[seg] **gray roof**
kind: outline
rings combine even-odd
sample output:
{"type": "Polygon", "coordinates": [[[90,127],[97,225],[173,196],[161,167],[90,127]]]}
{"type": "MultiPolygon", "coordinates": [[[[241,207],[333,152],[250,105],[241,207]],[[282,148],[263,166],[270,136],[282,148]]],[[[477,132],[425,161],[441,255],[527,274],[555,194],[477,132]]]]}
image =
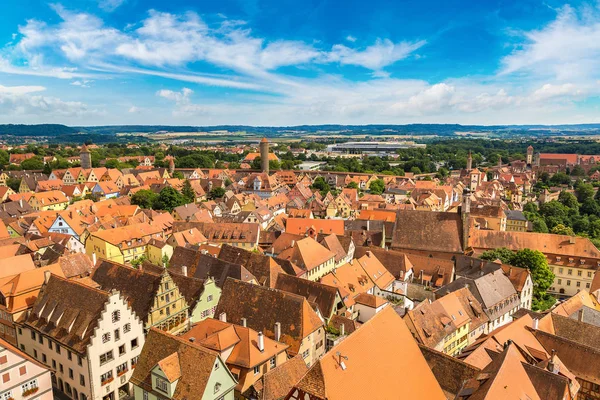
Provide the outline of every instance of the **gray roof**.
{"type": "Polygon", "coordinates": [[[506,209],[508,210],[504,210],[504,212],[508,220],[528,221],[527,220],[527,219],[522,211],[516,210],[510,210],[506,209]]]}
{"type": "Polygon", "coordinates": [[[471,278],[461,277],[449,284],[435,291],[436,299],[467,286],[471,292],[482,305],[491,321],[506,313],[506,311],[515,307],[514,301],[519,301],[517,293],[509,278],[504,275],[501,269],[476,278],[471,278]]]}

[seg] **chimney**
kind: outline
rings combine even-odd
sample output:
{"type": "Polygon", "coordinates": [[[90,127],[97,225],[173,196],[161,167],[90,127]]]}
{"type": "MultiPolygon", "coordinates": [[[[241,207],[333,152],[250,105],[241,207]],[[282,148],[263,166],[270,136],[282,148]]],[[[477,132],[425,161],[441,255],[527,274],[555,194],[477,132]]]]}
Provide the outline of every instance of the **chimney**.
{"type": "Polygon", "coordinates": [[[219,316],[219,320],[223,322],[227,322],[226,315],[226,313],[225,312],[221,312],[219,316]]]}
{"type": "Polygon", "coordinates": [[[509,339],[505,342],[504,347],[504,349],[506,349],[513,343],[511,339],[509,339]]]}
{"type": "Polygon", "coordinates": [[[366,230],[369,231],[370,229],[370,220],[367,220],[366,223],[366,230]]]}
{"type": "Polygon", "coordinates": [[[552,349],[551,355],[550,359],[548,363],[548,367],[547,367],[549,371],[555,374],[558,374],[560,367],[558,363],[557,365],[556,358],[556,350],[552,349]]]}
{"type": "Polygon", "coordinates": [[[241,326],[246,327],[247,327],[247,319],[245,318],[241,318],[241,326]]]}
{"type": "Polygon", "coordinates": [[[366,255],[369,259],[371,256],[371,251],[366,251],[366,255]]]}
{"type": "Polygon", "coordinates": [[[95,251],[92,255],[92,262],[95,267],[97,260],[97,259],[95,251]]]}
{"type": "Polygon", "coordinates": [[[291,246],[289,247],[293,248],[295,245],[295,240],[292,240],[291,242],[291,246]]]}
{"type": "Polygon", "coordinates": [[[193,342],[191,343],[195,342],[195,338],[194,337],[190,337],[189,340],[189,342],[193,342]]]}
{"type": "Polygon", "coordinates": [[[342,324],[340,324],[339,329],[340,336],[344,336],[345,334],[345,326],[342,322],[342,324]]]}
{"type": "Polygon", "coordinates": [[[264,336],[262,332],[259,332],[258,335],[258,348],[260,352],[264,352],[264,336]]]}
{"type": "Polygon", "coordinates": [[[533,321],[533,329],[537,330],[539,325],[539,320],[536,318],[534,318],[533,321]]]}
{"type": "Polygon", "coordinates": [[[584,312],[584,308],[582,307],[578,312],[578,321],[583,322],[584,312]]]}
{"type": "Polygon", "coordinates": [[[281,337],[281,326],[280,322],[276,322],[275,324],[274,335],[274,340],[276,341],[280,341],[281,337]]]}
{"type": "Polygon", "coordinates": [[[181,271],[182,271],[182,275],[186,276],[187,278],[188,274],[188,271],[187,266],[182,266],[181,271]]]}
{"type": "Polygon", "coordinates": [[[50,270],[46,270],[45,272],[44,270],[44,281],[46,284],[49,280],[51,276],[51,272],[50,270]]]}
{"type": "Polygon", "coordinates": [[[19,201],[19,205],[22,209],[23,205],[23,201],[22,197],[19,201]]]}

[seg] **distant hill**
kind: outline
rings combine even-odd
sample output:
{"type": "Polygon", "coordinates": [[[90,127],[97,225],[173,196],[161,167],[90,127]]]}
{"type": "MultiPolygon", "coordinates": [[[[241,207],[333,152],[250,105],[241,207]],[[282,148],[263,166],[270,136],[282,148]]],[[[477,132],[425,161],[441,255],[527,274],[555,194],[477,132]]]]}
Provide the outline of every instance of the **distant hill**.
{"type": "Polygon", "coordinates": [[[27,136],[53,136],[69,134],[74,134],[78,132],[78,130],[74,128],[58,124],[48,124],[30,125],[18,124],[20,125],[12,124],[5,125],[0,125],[0,135],[27,136]]]}
{"type": "Polygon", "coordinates": [[[289,136],[294,134],[335,133],[339,135],[421,135],[455,136],[456,132],[487,133],[499,134],[505,136],[528,134],[536,136],[545,136],[551,134],[597,134],[600,129],[600,124],[548,125],[495,125],[491,126],[479,125],[439,124],[416,124],[394,125],[385,124],[365,125],[309,125],[287,126],[257,126],[235,125],[200,126],[144,125],[118,125],[102,126],[72,127],[56,124],[24,125],[0,125],[0,135],[27,136],[43,136],[52,137],[61,136],[61,140],[65,140],[68,136],[70,140],[80,140],[80,136],[93,137],[94,140],[107,141],[118,133],[141,133],[150,134],[158,132],[213,132],[217,131],[230,132],[245,132],[249,134],[270,137],[277,137],[283,135],[289,136]]]}

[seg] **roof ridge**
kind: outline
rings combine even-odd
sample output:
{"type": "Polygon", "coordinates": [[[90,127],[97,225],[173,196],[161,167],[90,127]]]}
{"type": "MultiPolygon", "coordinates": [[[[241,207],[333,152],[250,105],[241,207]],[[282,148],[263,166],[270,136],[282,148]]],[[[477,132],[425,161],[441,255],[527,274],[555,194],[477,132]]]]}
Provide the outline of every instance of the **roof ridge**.
{"type": "Polygon", "coordinates": [[[52,278],[58,279],[67,283],[74,284],[81,287],[95,291],[108,297],[111,293],[107,291],[90,286],[82,282],[75,280],[64,278],[54,274],[51,274],[51,278],[54,277],[52,278]]]}
{"type": "Polygon", "coordinates": [[[161,330],[155,327],[151,327],[149,332],[153,331],[163,336],[168,337],[188,346],[215,356],[220,356],[219,352],[209,349],[194,342],[190,342],[189,340],[184,339],[180,336],[176,336],[169,333],[161,330]]]}

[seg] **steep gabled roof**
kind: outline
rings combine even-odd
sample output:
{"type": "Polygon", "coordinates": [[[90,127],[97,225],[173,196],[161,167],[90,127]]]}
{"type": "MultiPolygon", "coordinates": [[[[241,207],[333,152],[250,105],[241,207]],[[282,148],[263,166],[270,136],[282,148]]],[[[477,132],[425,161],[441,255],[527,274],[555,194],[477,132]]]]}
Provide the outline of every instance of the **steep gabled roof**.
{"type": "Polygon", "coordinates": [[[118,290],[127,300],[130,306],[142,321],[146,321],[148,317],[161,281],[161,275],[134,268],[106,260],[102,260],[96,267],[91,275],[91,279],[99,285],[105,291],[118,290]]]}
{"type": "Polygon", "coordinates": [[[413,250],[436,251],[454,253],[462,253],[466,246],[463,242],[462,236],[463,230],[463,224],[460,213],[403,210],[397,211],[396,226],[392,240],[392,247],[400,249],[413,250]]]}
{"type": "Polygon", "coordinates": [[[338,294],[338,288],[317,282],[312,281],[294,276],[283,274],[279,274],[274,288],[305,297],[309,302],[317,304],[319,310],[324,317],[327,318],[335,311],[336,303],[336,294],[338,294]]]}
{"type": "Polygon", "coordinates": [[[323,323],[304,297],[275,289],[271,289],[233,279],[228,278],[223,286],[223,290],[214,315],[226,314],[228,320],[237,322],[245,317],[247,321],[247,326],[257,331],[262,331],[267,337],[274,338],[274,329],[277,322],[281,323],[281,342],[290,345],[290,352],[294,354],[298,353],[302,339],[321,327],[323,323]]]}
{"type": "Polygon", "coordinates": [[[63,345],[83,354],[92,336],[107,302],[110,297],[110,293],[70,280],[51,275],[48,281],[42,288],[25,323],[26,325],[51,337],[63,345]]]}
{"type": "Polygon", "coordinates": [[[360,398],[383,399],[417,399],[442,400],[446,398],[441,388],[405,324],[391,307],[387,307],[376,315],[347,338],[334,347],[312,366],[305,376],[294,387],[319,399],[328,400],[360,398]],[[397,371],[403,371],[403,379],[398,379],[397,371]]]}
{"type": "MultiPolygon", "coordinates": [[[[200,397],[206,392],[209,378],[218,360],[219,356],[217,352],[210,350],[179,337],[173,336],[152,327],[147,336],[144,347],[132,376],[130,382],[149,392],[153,392],[152,376],[151,372],[156,366],[165,367],[169,371],[163,371],[168,376],[179,376],[175,391],[171,399],[176,400],[182,400],[200,397]]],[[[212,396],[212,387],[210,392],[212,396]]]]}

